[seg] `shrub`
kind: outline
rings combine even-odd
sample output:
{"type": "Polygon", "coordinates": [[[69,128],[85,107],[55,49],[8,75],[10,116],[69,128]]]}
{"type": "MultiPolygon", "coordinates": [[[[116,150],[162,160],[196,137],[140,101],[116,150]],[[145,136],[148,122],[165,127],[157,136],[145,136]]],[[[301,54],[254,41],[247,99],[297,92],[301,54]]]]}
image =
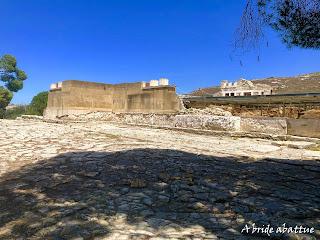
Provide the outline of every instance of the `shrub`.
{"type": "Polygon", "coordinates": [[[33,98],[30,105],[28,106],[26,114],[33,115],[37,115],[42,116],[45,109],[47,105],[48,96],[48,92],[41,92],[34,97],[33,98]]]}
{"type": "Polygon", "coordinates": [[[21,105],[17,106],[11,109],[6,110],[4,116],[5,119],[15,119],[20,116],[26,114],[26,112],[27,106],[25,105],[21,105]]]}

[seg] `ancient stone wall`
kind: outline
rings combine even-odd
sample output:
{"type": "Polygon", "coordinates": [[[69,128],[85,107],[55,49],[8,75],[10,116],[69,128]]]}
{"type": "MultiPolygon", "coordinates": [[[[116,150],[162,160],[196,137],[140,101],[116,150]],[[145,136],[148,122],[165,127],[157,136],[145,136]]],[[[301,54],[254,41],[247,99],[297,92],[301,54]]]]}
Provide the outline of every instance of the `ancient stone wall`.
{"type": "Polygon", "coordinates": [[[199,115],[185,114],[155,114],[119,113],[97,112],[92,113],[79,115],[70,115],[65,119],[82,120],[97,120],[110,121],[129,124],[142,125],[146,125],[164,127],[176,127],[180,128],[201,129],[205,130],[226,131],[240,131],[240,117],[230,116],[199,115]]]}
{"type": "Polygon", "coordinates": [[[294,135],[307,137],[311,137],[320,138],[320,120],[318,119],[287,119],[288,133],[290,135],[294,135]]]}
{"type": "Polygon", "coordinates": [[[86,121],[109,121],[113,122],[137,125],[144,125],[161,127],[172,128],[197,129],[206,130],[249,133],[266,134],[272,136],[284,136],[289,135],[296,136],[320,138],[320,121],[316,119],[298,119],[278,118],[256,117],[221,116],[206,114],[196,114],[185,112],[171,114],[129,113],[94,112],[86,114],[79,114],[69,115],[62,118],[63,119],[86,121]]]}
{"type": "Polygon", "coordinates": [[[241,120],[241,131],[248,132],[254,132],[265,133],[275,135],[286,135],[287,133],[287,123],[285,118],[278,118],[248,117],[242,117],[241,120]]]}
{"type": "Polygon", "coordinates": [[[181,108],[181,103],[175,92],[175,87],[169,86],[163,86],[143,88],[141,82],[135,83],[115,84],[117,85],[99,83],[95,83],[71,80],[69,81],[64,81],[61,88],[50,91],[48,99],[48,103],[45,115],[48,119],[65,115],[87,113],[95,111],[123,112],[152,113],[173,113],[179,111],[181,108]]]}

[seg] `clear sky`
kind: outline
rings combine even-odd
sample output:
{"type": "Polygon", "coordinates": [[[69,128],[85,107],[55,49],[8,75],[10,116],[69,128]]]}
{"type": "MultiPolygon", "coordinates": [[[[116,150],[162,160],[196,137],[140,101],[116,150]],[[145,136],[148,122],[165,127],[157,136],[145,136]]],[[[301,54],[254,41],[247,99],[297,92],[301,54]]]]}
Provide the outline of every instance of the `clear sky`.
{"type": "Polygon", "coordinates": [[[186,93],[198,88],[216,85],[223,79],[236,80],[241,77],[249,79],[276,76],[288,76],[320,71],[320,51],[296,49],[287,49],[278,38],[276,34],[271,33],[268,38],[270,47],[261,46],[260,54],[261,62],[257,61],[257,52],[242,56],[243,67],[239,64],[240,58],[230,59],[231,47],[234,31],[238,24],[245,0],[54,0],[0,0],[1,19],[0,44],[0,55],[7,53],[16,56],[19,66],[29,75],[24,88],[15,95],[12,103],[28,103],[34,95],[49,88],[50,83],[70,79],[74,79],[110,83],[145,81],[162,77],[168,77],[171,83],[175,84],[179,93],[186,93]]]}

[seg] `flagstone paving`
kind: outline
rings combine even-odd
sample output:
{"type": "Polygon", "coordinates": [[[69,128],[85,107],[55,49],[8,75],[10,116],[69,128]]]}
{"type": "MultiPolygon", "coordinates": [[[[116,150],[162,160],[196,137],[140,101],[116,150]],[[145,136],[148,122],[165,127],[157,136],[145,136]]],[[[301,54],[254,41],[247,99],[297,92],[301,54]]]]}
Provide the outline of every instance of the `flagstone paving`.
{"type": "Polygon", "coordinates": [[[171,239],[273,239],[320,239],[320,151],[307,150],[302,146],[310,146],[308,142],[282,142],[265,139],[239,138],[195,134],[176,131],[114,124],[102,122],[56,124],[37,121],[18,121],[0,120],[0,239],[171,239]],[[261,227],[269,224],[274,227],[281,226],[284,222],[288,226],[302,226],[316,229],[314,233],[298,234],[278,234],[272,233],[270,237],[265,234],[240,234],[243,227],[254,223],[261,227]]]}

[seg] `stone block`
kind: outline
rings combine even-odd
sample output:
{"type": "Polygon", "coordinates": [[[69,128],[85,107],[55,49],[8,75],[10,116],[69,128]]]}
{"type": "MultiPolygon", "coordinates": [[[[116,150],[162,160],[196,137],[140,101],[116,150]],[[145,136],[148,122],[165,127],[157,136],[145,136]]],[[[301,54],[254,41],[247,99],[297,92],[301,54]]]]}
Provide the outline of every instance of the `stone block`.
{"type": "Polygon", "coordinates": [[[242,117],[241,120],[241,131],[248,132],[256,132],[269,134],[274,135],[286,135],[287,133],[287,124],[286,119],[282,118],[272,118],[246,117],[242,117]]]}

